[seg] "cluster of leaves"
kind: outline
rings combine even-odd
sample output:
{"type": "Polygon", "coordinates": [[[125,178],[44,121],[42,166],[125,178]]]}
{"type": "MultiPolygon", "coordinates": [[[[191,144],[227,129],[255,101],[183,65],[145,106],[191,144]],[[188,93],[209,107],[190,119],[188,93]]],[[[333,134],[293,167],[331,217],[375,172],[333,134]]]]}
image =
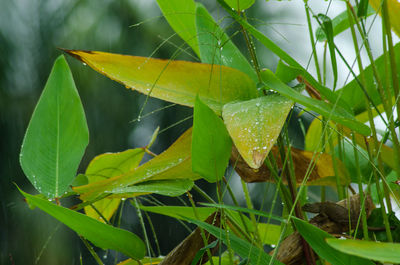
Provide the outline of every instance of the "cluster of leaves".
{"type": "MultiPolygon", "coordinates": [[[[21,150],[21,165],[27,177],[40,194],[34,196],[21,191],[30,205],[39,208],[62,222],[98,247],[119,251],[140,263],[145,263],[146,243],[131,232],[112,226],[110,222],[123,200],[130,198],[139,211],[148,211],[162,214],[193,223],[213,236],[228,247],[227,255],[220,256],[228,264],[234,261],[233,252],[250,264],[282,264],[275,259],[278,247],[272,256],[264,252],[263,245],[279,245],[284,237],[291,233],[290,225],[297,230],[319,257],[333,264],[373,264],[369,259],[399,263],[398,244],[350,240],[336,240],[329,234],[303,220],[303,215],[297,206],[306,185],[336,185],[340,199],[344,198],[345,187],[352,183],[359,183],[360,195],[364,194],[362,186],[365,182],[378,201],[383,206],[383,190],[390,204],[389,190],[397,202],[400,194],[396,185],[388,185],[387,175],[396,179],[399,173],[399,147],[391,110],[391,94],[398,103],[398,78],[391,82],[385,79],[388,65],[392,70],[392,76],[397,77],[395,65],[400,63],[400,46],[389,43],[389,52],[376,59],[348,84],[338,90],[326,88],[320,76],[316,79],[294,59],[248,22],[243,14],[255,2],[250,0],[218,1],[240,26],[251,54],[255,56],[252,39],[256,39],[281,59],[275,73],[268,69],[260,70],[254,57],[251,65],[203,5],[190,0],[157,0],[166,19],[179,36],[191,47],[202,63],[138,57],[92,51],[64,50],[70,55],[78,59],[100,73],[132,89],[153,97],[194,108],[193,127],[185,132],[163,153],[156,155],[149,151],[157,135],[158,129],[146,146],[117,153],[105,153],[94,158],[84,173],[76,176],[77,169],[89,140],[85,114],[67,62],[62,55],[57,59],[29,124],[21,150]],[[275,181],[287,208],[288,215],[284,218],[253,210],[248,198],[248,208],[211,204],[205,207],[140,206],[135,198],[151,194],[179,196],[196,187],[194,181],[201,178],[217,185],[221,194],[227,168],[230,160],[241,176],[245,193],[245,181],[275,181]],[[306,150],[298,150],[290,147],[285,122],[294,104],[301,104],[306,111],[320,114],[307,130],[305,142],[306,150]],[[384,132],[384,140],[379,142],[373,122],[369,126],[364,123],[383,112],[388,115],[388,132],[384,132]],[[72,210],[49,202],[77,194],[82,202],[72,210]],[[223,221],[220,228],[203,221],[216,211],[220,211],[223,221]],[[279,221],[281,225],[257,222],[255,215],[279,221]],[[389,88],[382,94],[376,84],[377,80],[386,80],[389,88]],[[149,162],[141,163],[145,152],[155,156],[149,162]],[[301,84],[294,87],[287,85],[297,77],[301,84]],[[370,186],[370,176],[377,176],[374,186],[370,186]],[[305,87],[312,97],[305,96],[301,91],[305,87]],[[384,142],[389,139],[394,143],[392,148],[384,142]],[[86,214],[79,213],[82,208],[86,214]]],[[[365,17],[374,14],[367,1],[361,1],[359,9],[355,11],[347,1],[348,9],[333,20],[323,15],[315,16],[321,26],[316,32],[317,40],[328,44],[333,69],[335,89],[337,77],[335,35],[362,22],[365,17]]],[[[393,0],[383,4],[382,15],[384,21],[390,21],[394,31],[399,32],[400,22],[394,12],[400,8],[400,4],[393,0]]],[[[385,208],[381,208],[383,223],[375,225],[400,227],[398,220],[392,215],[389,225],[385,208]]],[[[388,241],[399,240],[386,229],[381,238],[388,241]]],[[[215,243],[197,251],[210,255],[215,243]]],[[[380,10],[379,0],[369,1],[375,9],[380,10]]],[[[362,207],[362,217],[366,219],[367,212],[362,207]]]]}

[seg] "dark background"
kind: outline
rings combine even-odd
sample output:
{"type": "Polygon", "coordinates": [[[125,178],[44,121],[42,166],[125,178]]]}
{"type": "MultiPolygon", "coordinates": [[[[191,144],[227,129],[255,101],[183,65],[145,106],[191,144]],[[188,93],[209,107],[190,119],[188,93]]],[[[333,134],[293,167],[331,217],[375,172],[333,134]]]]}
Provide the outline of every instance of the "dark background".
{"type": "MultiPolygon", "coordinates": [[[[79,257],[83,256],[84,264],[95,264],[76,234],[39,210],[30,210],[17,190],[15,185],[32,194],[37,193],[21,171],[18,159],[21,143],[31,115],[49,74],[54,61],[62,52],[56,48],[95,50],[149,57],[162,41],[174,33],[163,17],[155,1],[106,0],[56,1],[25,0],[16,1],[0,0],[0,264],[79,264],[79,257]]],[[[143,95],[131,91],[99,74],[71,57],[66,56],[74,77],[86,113],[90,134],[90,142],[78,172],[83,171],[93,157],[104,152],[115,152],[145,145],[158,125],[163,129],[191,115],[192,109],[176,106],[156,113],[138,122],[130,122],[136,119],[145,99],[143,95]]],[[[304,17],[304,9],[287,9],[288,3],[267,3],[258,1],[247,13],[249,18],[256,18],[266,24],[261,28],[265,32],[271,32],[272,38],[285,47],[290,47],[295,58],[302,58],[301,64],[306,65],[310,54],[310,50],[304,17]],[[285,34],[285,28],[291,28],[293,33],[285,34]],[[304,35],[298,32],[298,28],[304,29],[304,35]],[[279,24],[267,24],[272,21],[279,24]]],[[[163,255],[167,254],[188,232],[170,218],[151,215],[163,255]]],[[[159,153],[166,149],[193,122],[189,120],[164,131],[152,147],[153,152],[159,153]]],[[[143,238],[135,210],[131,207],[125,207],[122,226],[136,233],[143,238]]],[[[173,37],[168,43],[157,50],[153,57],[168,59],[183,42],[179,37],[173,37]]],[[[259,207],[262,200],[269,201],[273,193],[264,194],[267,184],[250,185],[255,206],[259,207]]],[[[277,58],[257,44],[260,63],[263,67],[275,68],[277,58]]],[[[155,99],[151,99],[144,108],[144,114],[171,104],[155,99]]],[[[225,13],[212,1],[202,1],[215,17],[221,18],[225,13]]],[[[296,124],[292,126],[294,145],[303,146],[302,134],[296,124]]],[[[113,264],[115,254],[98,250],[106,264],[113,264]]],[[[213,194],[214,187],[200,181],[201,186],[213,194]]],[[[245,50],[239,33],[234,39],[238,46],[245,50]]],[[[166,204],[178,204],[177,199],[163,199],[166,204]]],[[[231,186],[240,190],[237,175],[231,186]]],[[[181,55],[178,59],[194,60],[188,56],[181,55]]],[[[298,115],[294,115],[293,125],[297,120],[298,115]]],[[[230,34],[236,29],[232,28],[230,34]]]]}

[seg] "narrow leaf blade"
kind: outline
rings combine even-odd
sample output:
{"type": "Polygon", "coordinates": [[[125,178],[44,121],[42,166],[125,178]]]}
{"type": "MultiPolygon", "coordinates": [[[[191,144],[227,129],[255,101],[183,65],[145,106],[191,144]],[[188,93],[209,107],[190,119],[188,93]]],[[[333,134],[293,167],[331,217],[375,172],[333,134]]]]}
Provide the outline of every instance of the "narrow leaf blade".
{"type": "Polygon", "coordinates": [[[145,246],[142,240],[134,234],[128,231],[102,223],[90,217],[63,207],[58,206],[50,202],[26,193],[20,190],[22,194],[30,204],[35,206],[62,222],[80,235],[87,239],[97,246],[104,249],[112,249],[120,252],[130,257],[137,259],[143,258],[145,253],[145,246]]]}
{"type": "Polygon", "coordinates": [[[211,64],[223,65],[237,69],[245,73],[256,83],[258,82],[257,76],[254,70],[248,61],[227,35],[214,20],[212,16],[208,12],[203,5],[197,3],[196,14],[196,23],[198,34],[201,62],[211,64]]]}
{"type": "Polygon", "coordinates": [[[328,238],[333,238],[333,236],[322,230],[300,219],[293,217],[292,219],[297,229],[302,236],[310,245],[315,252],[321,257],[329,262],[333,265],[373,265],[374,263],[368,260],[342,253],[336,250],[330,246],[324,240],[328,238]]]}
{"type": "Polygon", "coordinates": [[[310,109],[343,125],[357,132],[366,136],[370,135],[371,132],[369,127],[364,124],[359,122],[348,112],[344,109],[337,105],[335,108],[331,104],[311,98],[307,97],[303,95],[299,92],[291,88],[279,80],[270,70],[266,69],[265,71],[261,72],[262,78],[265,84],[270,88],[278,92],[282,95],[288,98],[305,106],[310,109]]]}

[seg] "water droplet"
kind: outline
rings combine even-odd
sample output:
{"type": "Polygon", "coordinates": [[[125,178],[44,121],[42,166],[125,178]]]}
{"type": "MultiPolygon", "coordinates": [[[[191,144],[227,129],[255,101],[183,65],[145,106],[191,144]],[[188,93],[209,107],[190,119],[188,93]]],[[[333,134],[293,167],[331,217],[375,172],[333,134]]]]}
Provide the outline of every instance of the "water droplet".
{"type": "Polygon", "coordinates": [[[85,63],[81,63],[85,66],[88,64],[85,63]]]}
{"type": "Polygon", "coordinates": [[[140,70],[141,68],[139,65],[137,69],[140,70]]]}
{"type": "Polygon", "coordinates": [[[141,116],[140,115],[137,117],[137,121],[140,122],[141,120],[141,116]]]}

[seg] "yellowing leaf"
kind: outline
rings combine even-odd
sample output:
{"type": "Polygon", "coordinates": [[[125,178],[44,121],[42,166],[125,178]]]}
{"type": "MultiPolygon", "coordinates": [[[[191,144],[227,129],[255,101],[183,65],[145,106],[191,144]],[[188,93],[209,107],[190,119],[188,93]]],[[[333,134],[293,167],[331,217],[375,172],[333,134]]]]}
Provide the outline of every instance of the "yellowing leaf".
{"type": "MultiPolygon", "coordinates": [[[[400,2],[397,0],[385,0],[387,1],[389,16],[391,24],[391,26],[394,32],[400,37],[400,15],[399,17],[400,11],[400,2]]],[[[374,9],[377,10],[381,11],[382,0],[370,0],[369,2],[374,9]]]]}
{"type": "Polygon", "coordinates": [[[183,61],[175,61],[133,56],[124,55],[93,51],[65,50],[66,52],[90,66],[95,70],[112,79],[121,83],[127,87],[153,97],[183,105],[190,106],[194,105],[196,95],[216,112],[220,113],[223,105],[234,100],[245,100],[257,97],[257,91],[255,83],[245,74],[238,70],[229,67],[183,61]]]}
{"type": "MultiPolygon", "coordinates": [[[[123,152],[115,153],[106,153],[95,157],[90,163],[86,170],[85,175],[87,176],[89,183],[93,183],[129,172],[137,167],[142,159],[145,151],[141,148],[130,149],[123,152]]],[[[120,198],[105,198],[92,204],[107,220],[109,220],[117,209],[120,203],[120,198]]],[[[90,206],[86,206],[84,209],[86,214],[87,215],[103,222],[105,222],[96,211],[90,206]]]]}
{"type": "Polygon", "coordinates": [[[91,200],[96,198],[103,193],[113,193],[114,189],[118,191],[122,188],[126,187],[147,181],[154,180],[188,179],[194,180],[200,178],[200,176],[192,172],[191,161],[191,147],[192,131],[190,128],[178,138],[177,141],[161,154],[151,160],[132,170],[124,174],[120,175],[98,182],[74,188],[75,191],[81,194],[80,198],[83,200],[91,200]]]}
{"type": "Polygon", "coordinates": [[[266,157],[276,140],[280,132],[288,114],[293,104],[293,102],[279,95],[271,95],[258,98],[252,100],[226,104],[223,109],[222,115],[226,126],[231,137],[236,147],[243,158],[250,167],[256,169],[262,165],[266,157]]]}

